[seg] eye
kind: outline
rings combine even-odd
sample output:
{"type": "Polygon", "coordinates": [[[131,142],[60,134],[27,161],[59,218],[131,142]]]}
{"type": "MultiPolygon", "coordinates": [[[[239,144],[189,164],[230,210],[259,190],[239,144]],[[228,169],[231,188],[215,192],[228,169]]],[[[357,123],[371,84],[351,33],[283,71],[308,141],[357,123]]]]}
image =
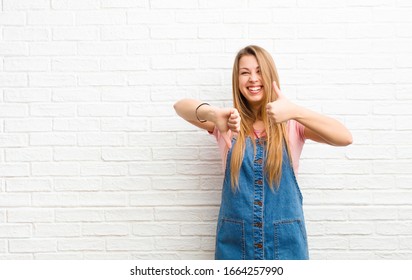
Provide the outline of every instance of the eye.
{"type": "Polygon", "coordinates": [[[250,73],[248,72],[242,72],[239,74],[244,75],[246,75],[250,73]]]}

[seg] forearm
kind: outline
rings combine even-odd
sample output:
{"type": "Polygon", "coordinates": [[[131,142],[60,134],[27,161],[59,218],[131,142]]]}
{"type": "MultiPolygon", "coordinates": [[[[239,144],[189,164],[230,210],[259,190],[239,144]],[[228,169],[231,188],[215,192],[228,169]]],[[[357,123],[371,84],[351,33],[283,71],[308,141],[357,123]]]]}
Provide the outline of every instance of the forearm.
{"type": "Polygon", "coordinates": [[[302,107],[296,105],[294,119],[300,123],[305,126],[305,136],[310,139],[320,142],[322,141],[331,145],[340,146],[344,146],[348,145],[352,143],[352,136],[348,129],[342,124],[338,121],[334,119],[329,117],[310,110],[306,108],[302,107]]]}
{"type": "Polygon", "coordinates": [[[174,108],[177,114],[184,119],[194,125],[198,127],[206,130],[212,132],[214,129],[216,121],[216,111],[219,108],[207,105],[203,105],[198,108],[199,105],[204,102],[198,100],[192,99],[182,99],[174,104],[174,108]],[[198,120],[206,120],[206,122],[201,122],[198,120]]]}
{"type": "Polygon", "coordinates": [[[204,102],[198,100],[192,99],[182,99],[174,104],[174,108],[178,115],[184,119],[190,122],[199,122],[199,120],[204,120],[208,121],[215,122],[215,112],[216,108],[212,106],[208,105],[203,105],[198,108],[198,106],[204,102]]]}

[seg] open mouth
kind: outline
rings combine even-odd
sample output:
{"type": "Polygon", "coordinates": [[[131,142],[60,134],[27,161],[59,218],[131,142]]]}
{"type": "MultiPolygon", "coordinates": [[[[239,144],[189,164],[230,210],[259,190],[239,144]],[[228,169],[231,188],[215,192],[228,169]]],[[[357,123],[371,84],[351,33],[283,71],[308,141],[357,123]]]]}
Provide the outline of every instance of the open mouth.
{"type": "Polygon", "coordinates": [[[259,94],[261,91],[263,87],[261,86],[250,86],[252,87],[247,87],[248,91],[253,95],[259,94]]]}

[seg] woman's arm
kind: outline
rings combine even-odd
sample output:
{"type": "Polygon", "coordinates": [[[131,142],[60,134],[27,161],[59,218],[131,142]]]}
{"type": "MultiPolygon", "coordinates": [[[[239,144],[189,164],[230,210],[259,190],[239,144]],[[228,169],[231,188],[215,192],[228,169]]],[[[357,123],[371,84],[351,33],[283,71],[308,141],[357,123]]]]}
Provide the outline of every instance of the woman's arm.
{"type": "Polygon", "coordinates": [[[334,119],[312,111],[303,107],[297,105],[291,102],[282,94],[275,82],[273,84],[275,91],[278,96],[277,100],[268,104],[267,109],[268,116],[275,122],[284,122],[290,119],[293,119],[305,126],[305,137],[314,141],[328,144],[336,146],[346,146],[352,144],[352,136],[348,129],[341,123],[334,119]]]}
{"type": "Polygon", "coordinates": [[[187,121],[196,126],[211,132],[213,131],[215,127],[220,131],[225,140],[229,149],[231,145],[231,141],[228,135],[229,130],[236,133],[240,131],[240,117],[238,111],[233,108],[218,108],[194,99],[182,99],[174,104],[174,108],[178,115],[187,121]]]}

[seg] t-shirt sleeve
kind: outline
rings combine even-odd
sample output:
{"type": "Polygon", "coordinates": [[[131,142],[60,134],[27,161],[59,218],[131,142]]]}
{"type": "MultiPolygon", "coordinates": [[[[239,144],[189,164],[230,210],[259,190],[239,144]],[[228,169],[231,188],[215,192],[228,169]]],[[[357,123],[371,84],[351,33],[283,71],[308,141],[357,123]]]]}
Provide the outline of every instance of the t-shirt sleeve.
{"type": "Polygon", "coordinates": [[[304,131],[305,127],[301,124],[298,122],[294,120],[290,120],[289,122],[288,120],[287,128],[289,140],[289,144],[295,175],[299,174],[298,173],[300,156],[306,139],[304,133],[304,131]]]}
{"type": "MultiPolygon", "coordinates": [[[[222,165],[222,169],[225,170],[226,166],[226,161],[228,150],[228,148],[225,141],[220,132],[215,126],[214,129],[211,133],[209,130],[209,134],[213,135],[216,139],[220,153],[221,157],[222,165]]],[[[232,134],[232,133],[229,129],[229,137],[231,140],[232,134]]]]}

